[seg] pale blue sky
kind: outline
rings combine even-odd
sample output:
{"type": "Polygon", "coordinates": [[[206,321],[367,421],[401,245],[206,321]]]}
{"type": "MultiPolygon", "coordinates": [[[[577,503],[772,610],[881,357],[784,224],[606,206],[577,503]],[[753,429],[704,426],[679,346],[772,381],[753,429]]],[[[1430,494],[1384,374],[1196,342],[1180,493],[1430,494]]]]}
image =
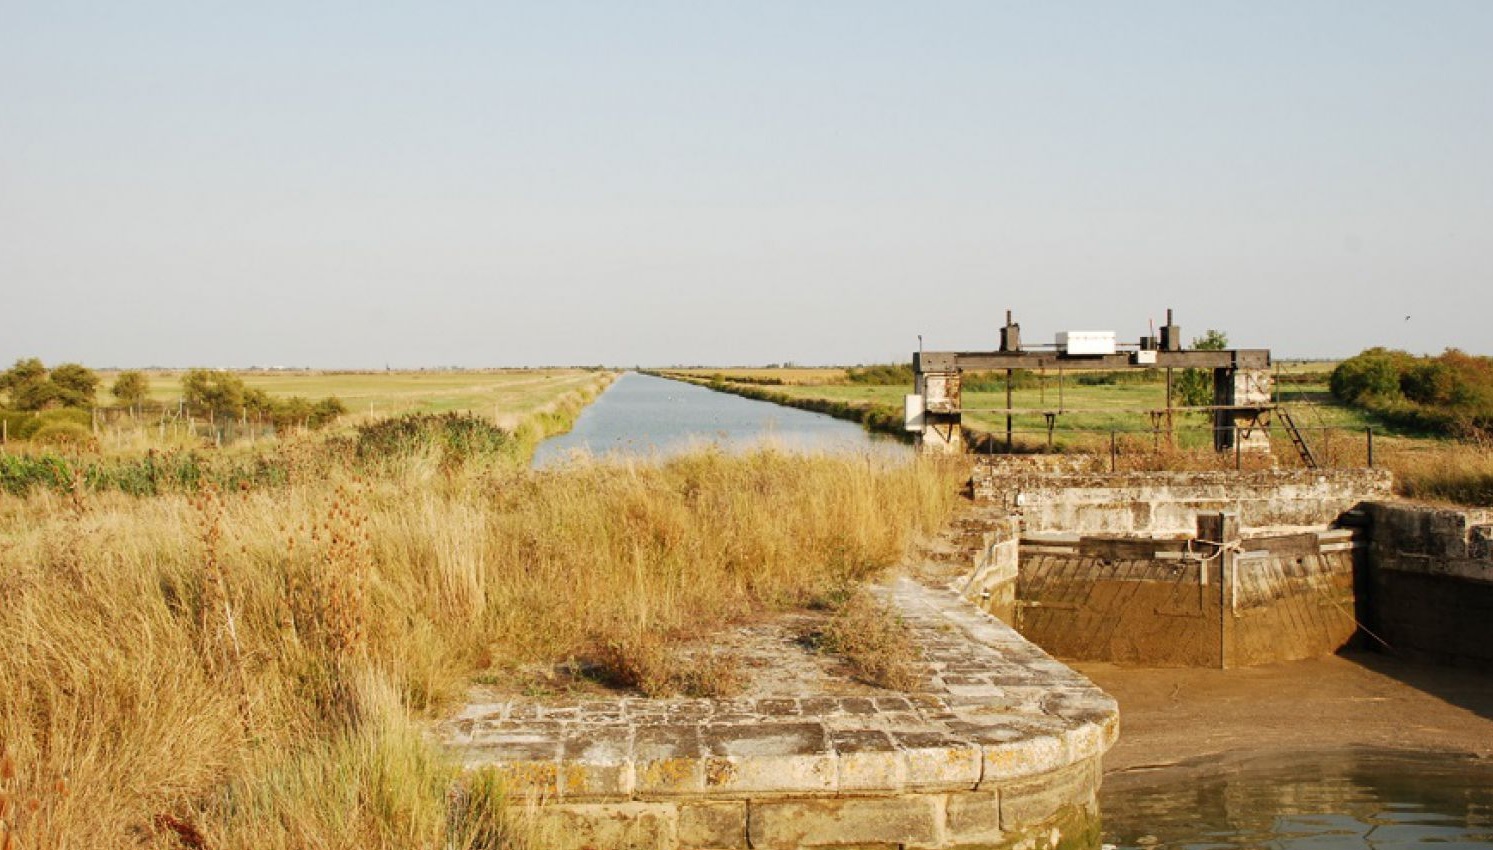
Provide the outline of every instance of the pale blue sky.
{"type": "Polygon", "coordinates": [[[1430,352],[1451,345],[1493,354],[1493,2],[601,3],[0,3],[0,362],[27,355],[99,365],[352,366],[854,362],[903,358],[922,333],[929,348],[992,348],[1005,307],[1014,308],[1030,341],[1063,329],[1113,329],[1129,340],[1172,305],[1187,336],[1212,326],[1283,355],[1342,355],[1377,343],[1430,352]]]}

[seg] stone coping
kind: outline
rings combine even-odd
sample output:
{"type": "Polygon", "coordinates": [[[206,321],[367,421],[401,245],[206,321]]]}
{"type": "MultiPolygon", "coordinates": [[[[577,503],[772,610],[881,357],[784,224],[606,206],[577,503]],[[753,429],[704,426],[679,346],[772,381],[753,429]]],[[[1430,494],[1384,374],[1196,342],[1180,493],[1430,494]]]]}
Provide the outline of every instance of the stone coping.
{"type": "Polygon", "coordinates": [[[873,697],[799,695],[727,700],[615,698],[555,707],[524,699],[471,704],[438,731],[468,769],[495,769],[516,790],[568,802],[857,796],[978,789],[1090,762],[1107,750],[1118,734],[1117,703],[1088,681],[952,591],[927,587],[905,578],[872,590],[901,613],[922,653],[922,685],[911,693],[873,697]]]}

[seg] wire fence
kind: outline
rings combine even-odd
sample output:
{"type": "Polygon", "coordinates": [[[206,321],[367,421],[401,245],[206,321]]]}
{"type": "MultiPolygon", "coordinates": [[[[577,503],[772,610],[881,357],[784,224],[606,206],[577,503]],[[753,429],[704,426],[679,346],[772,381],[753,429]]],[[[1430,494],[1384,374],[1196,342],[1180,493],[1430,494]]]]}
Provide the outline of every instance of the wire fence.
{"type": "Polygon", "coordinates": [[[1272,423],[1250,426],[1181,426],[1148,428],[1014,428],[1009,432],[966,431],[966,442],[974,454],[1083,453],[1108,456],[1111,470],[1174,469],[1358,468],[1372,468],[1383,461],[1384,447],[1376,442],[1375,429],[1334,426],[1298,426],[1294,434],[1281,423],[1272,423]]]}

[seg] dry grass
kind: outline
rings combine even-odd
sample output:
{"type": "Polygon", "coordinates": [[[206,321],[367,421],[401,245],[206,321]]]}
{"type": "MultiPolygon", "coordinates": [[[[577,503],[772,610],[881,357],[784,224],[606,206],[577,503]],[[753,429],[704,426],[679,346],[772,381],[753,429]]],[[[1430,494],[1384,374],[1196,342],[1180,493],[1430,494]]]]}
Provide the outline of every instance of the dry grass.
{"type": "Polygon", "coordinates": [[[840,655],[847,662],[857,679],[869,684],[895,690],[910,690],[918,683],[918,653],[909,629],[893,611],[873,598],[863,589],[856,589],[839,607],[823,631],[813,637],[813,641],[820,649],[840,655]]]}
{"type": "Polygon", "coordinates": [[[1431,449],[1393,451],[1384,455],[1384,464],[1394,472],[1397,491],[1406,496],[1421,500],[1482,507],[1493,507],[1493,448],[1486,445],[1446,443],[1431,449]]]}
{"type": "Polygon", "coordinates": [[[5,799],[35,807],[4,828],[19,847],[492,848],[514,844],[500,790],[477,782],[452,797],[455,771],[423,735],[424,724],[460,697],[475,674],[498,678],[528,662],[588,658],[620,666],[658,648],[645,666],[658,688],[705,693],[730,683],[730,660],[680,656],[671,647],[767,609],[805,604],[853,585],[899,557],[915,536],[942,523],[965,471],[931,464],[879,465],[859,457],[798,458],[767,451],[741,457],[702,452],[661,466],[579,466],[549,473],[449,468],[416,459],[364,481],[346,471],[277,488],[136,498],[110,492],[0,497],[0,735],[15,776],[0,781],[5,799]]]}

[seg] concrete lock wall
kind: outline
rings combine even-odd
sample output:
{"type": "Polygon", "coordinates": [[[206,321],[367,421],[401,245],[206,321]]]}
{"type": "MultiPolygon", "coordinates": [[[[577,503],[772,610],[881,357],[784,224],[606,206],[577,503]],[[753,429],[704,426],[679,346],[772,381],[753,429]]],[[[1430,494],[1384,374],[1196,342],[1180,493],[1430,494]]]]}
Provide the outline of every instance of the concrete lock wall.
{"type": "Polygon", "coordinates": [[[1438,661],[1493,668],[1493,511],[1440,508],[1384,502],[1365,504],[1372,540],[1368,558],[1369,579],[1362,591],[1370,629],[1396,652],[1438,661]]]}
{"type": "Polygon", "coordinates": [[[1354,539],[1349,529],[1245,538],[1222,552],[1211,542],[1051,536],[1023,537],[1015,604],[1017,629],[1059,657],[1164,666],[1245,666],[1321,656],[1342,648],[1354,635],[1354,539]]]}
{"type": "Polygon", "coordinates": [[[1245,528],[1325,526],[1363,500],[1389,498],[1393,476],[1386,470],[1269,470],[1245,472],[1167,472],[1115,473],[1084,471],[1076,465],[1052,471],[1022,465],[1003,458],[979,458],[970,481],[975,499],[985,504],[1002,505],[1021,519],[1024,533],[1115,534],[1146,536],[1180,536],[1193,533],[1198,514],[1222,511],[1235,512],[1245,528]]]}

